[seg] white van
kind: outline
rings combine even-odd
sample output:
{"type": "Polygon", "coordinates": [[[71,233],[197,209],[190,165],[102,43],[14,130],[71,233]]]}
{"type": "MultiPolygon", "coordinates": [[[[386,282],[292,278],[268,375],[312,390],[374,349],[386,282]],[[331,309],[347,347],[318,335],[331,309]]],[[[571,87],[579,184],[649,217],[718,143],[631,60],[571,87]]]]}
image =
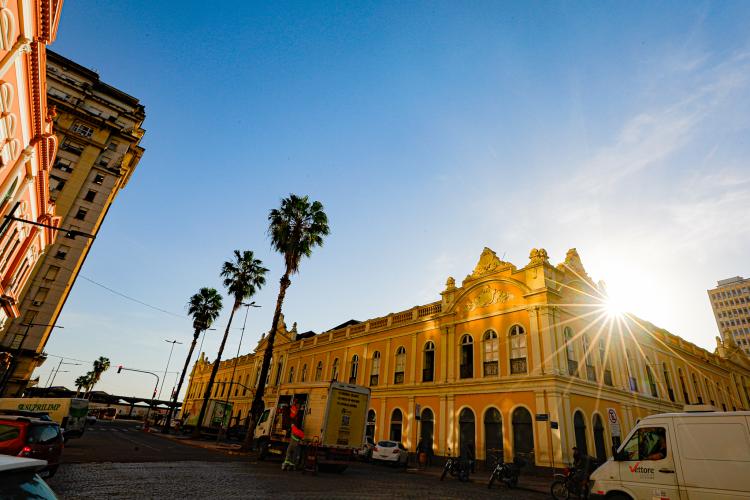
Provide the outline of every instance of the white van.
{"type": "Polygon", "coordinates": [[[727,500],[741,498],[750,499],[750,411],[718,412],[709,407],[687,407],[687,412],[652,415],[640,420],[611,459],[598,468],[591,476],[592,483],[590,498],[603,498],[609,500],[641,499],[656,500],[727,500]]]}

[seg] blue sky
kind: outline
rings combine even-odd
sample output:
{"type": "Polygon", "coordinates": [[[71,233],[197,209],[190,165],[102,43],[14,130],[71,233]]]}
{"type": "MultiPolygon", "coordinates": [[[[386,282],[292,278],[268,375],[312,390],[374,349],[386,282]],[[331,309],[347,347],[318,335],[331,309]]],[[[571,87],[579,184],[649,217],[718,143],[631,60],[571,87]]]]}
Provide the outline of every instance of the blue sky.
{"type": "MultiPolygon", "coordinates": [[[[270,270],[268,284],[254,299],[264,307],[250,312],[244,346],[253,347],[270,322],[283,261],[271,251],[265,232],[267,213],[290,191],[324,202],[333,233],[296,276],[284,306],[287,322],[320,332],[351,318],[367,319],[436,300],[449,274],[460,281],[472,269],[485,245],[522,267],[532,247],[545,247],[554,263],[562,261],[567,249],[576,246],[592,278],[603,281],[626,309],[711,350],[717,330],[705,292],[719,279],[749,273],[750,223],[750,5],[745,2],[537,2],[296,2],[180,2],[105,2],[67,0],[54,50],[100,73],[103,80],[141,99],[146,107],[146,153],[130,183],[115,202],[81,274],[158,307],[181,314],[188,297],[203,285],[220,288],[219,267],[235,248],[254,250],[270,270]]],[[[79,278],[46,351],[87,361],[104,354],[115,364],[163,371],[170,351],[164,339],[180,339],[170,370],[181,367],[191,335],[190,322],[131,303],[79,278]]],[[[150,378],[109,371],[98,388],[120,394],[150,395],[150,378]]],[[[68,384],[89,367],[73,365],[54,382],[68,384]]],[[[208,333],[203,350],[215,357],[220,331],[208,333]]],[[[233,330],[224,357],[236,354],[240,330],[233,330]]],[[[38,371],[44,384],[54,362],[48,362],[38,371]]],[[[216,327],[224,328],[228,310],[216,327]]]]}

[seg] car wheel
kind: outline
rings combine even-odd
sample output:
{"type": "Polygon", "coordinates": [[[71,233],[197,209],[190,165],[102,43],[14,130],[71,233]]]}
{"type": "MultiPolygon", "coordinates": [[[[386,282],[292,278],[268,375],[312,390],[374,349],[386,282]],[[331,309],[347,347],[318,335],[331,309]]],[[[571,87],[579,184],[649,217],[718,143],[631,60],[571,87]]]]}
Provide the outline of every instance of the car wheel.
{"type": "Polygon", "coordinates": [[[54,476],[58,469],[59,465],[55,465],[53,466],[52,466],[47,469],[48,471],[47,479],[51,478],[54,476]]]}

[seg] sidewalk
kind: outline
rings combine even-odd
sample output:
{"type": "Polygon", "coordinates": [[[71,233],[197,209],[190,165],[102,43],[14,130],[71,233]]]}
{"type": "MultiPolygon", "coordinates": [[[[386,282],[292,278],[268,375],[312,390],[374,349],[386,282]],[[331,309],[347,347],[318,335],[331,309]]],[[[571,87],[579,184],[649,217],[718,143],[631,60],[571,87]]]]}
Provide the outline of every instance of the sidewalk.
{"type": "MultiPolygon", "coordinates": [[[[550,468],[550,472],[534,470],[528,474],[524,474],[525,470],[521,471],[519,483],[516,489],[524,490],[548,494],[550,490],[550,485],[553,479],[550,468]]],[[[423,469],[409,467],[406,472],[432,476],[439,478],[443,470],[441,466],[434,465],[423,469]]],[[[482,468],[470,476],[470,482],[487,485],[491,472],[482,468]]],[[[509,489],[503,483],[493,485],[493,489],[509,489]]],[[[457,479],[449,476],[444,480],[457,481],[457,479]]]]}
{"type": "Polygon", "coordinates": [[[234,443],[218,442],[214,439],[196,439],[189,435],[176,434],[174,431],[169,434],[162,433],[160,428],[152,427],[147,432],[157,436],[179,442],[186,445],[225,453],[231,455],[247,456],[255,459],[256,453],[253,451],[246,452],[240,451],[241,443],[234,443]]]}

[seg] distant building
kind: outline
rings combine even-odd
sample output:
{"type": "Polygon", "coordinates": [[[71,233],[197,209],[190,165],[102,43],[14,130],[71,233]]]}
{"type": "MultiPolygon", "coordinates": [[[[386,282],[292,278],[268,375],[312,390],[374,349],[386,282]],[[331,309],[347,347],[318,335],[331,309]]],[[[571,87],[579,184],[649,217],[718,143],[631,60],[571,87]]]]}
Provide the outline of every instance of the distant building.
{"type": "Polygon", "coordinates": [[[717,281],[717,287],[707,291],[718,327],[724,341],[730,339],[750,355],[750,280],[738,276],[717,281]]]}
{"type": "MultiPolygon", "coordinates": [[[[386,439],[400,441],[412,452],[420,440],[438,455],[456,454],[470,446],[479,460],[489,457],[488,450],[503,448],[506,460],[519,454],[542,466],[570,464],[573,445],[603,460],[611,455],[611,447],[625,437],[638,420],[655,413],[681,411],[686,404],[708,404],[722,411],[750,409],[750,359],[733,344],[718,341],[713,353],[633,315],[618,315],[607,312],[602,289],[589,277],[575,249],[569,250],[563,262],[552,266],[544,249],[533,249],[523,268],[499,259],[491,249],[484,249],[474,270],[459,283],[449,277],[437,301],[363,321],[349,321],[317,335],[302,334],[280,322],[264,397],[267,406],[328,384],[331,379],[369,386],[372,391],[366,432],[376,441],[386,439]]],[[[232,425],[245,422],[258,381],[267,338],[263,337],[252,353],[221,361],[210,397],[233,402],[232,425]]],[[[183,416],[198,414],[213,366],[202,353],[191,374],[183,404],[183,416]]]]}
{"type": "MultiPolygon", "coordinates": [[[[35,265],[56,237],[60,219],[55,215],[54,204],[49,198],[48,176],[57,148],[57,139],[52,130],[53,111],[47,106],[46,91],[46,46],[55,40],[63,0],[27,0],[23,1],[4,1],[0,3],[0,329],[21,315],[20,298],[30,279],[35,265]]],[[[16,365],[15,352],[22,347],[15,338],[5,338],[0,332],[0,389],[16,365]]]]}
{"type": "MultiPolygon", "coordinates": [[[[49,50],[47,60],[47,90],[49,105],[56,107],[55,130],[59,143],[59,149],[49,176],[49,195],[61,220],[61,227],[91,235],[97,234],[114,199],[128,182],[144,151],[139,144],[145,132],[141,127],[145,117],[144,106],[135,98],[101,81],[97,73],[49,50]]],[[[23,349],[5,391],[5,395],[18,394],[26,387],[34,369],[44,361],[43,349],[53,329],[50,325],[56,322],[94,240],[90,237],[61,232],[34,269],[30,281],[21,294],[20,308],[22,317],[7,324],[0,336],[13,350],[23,343],[23,349]]]]}

